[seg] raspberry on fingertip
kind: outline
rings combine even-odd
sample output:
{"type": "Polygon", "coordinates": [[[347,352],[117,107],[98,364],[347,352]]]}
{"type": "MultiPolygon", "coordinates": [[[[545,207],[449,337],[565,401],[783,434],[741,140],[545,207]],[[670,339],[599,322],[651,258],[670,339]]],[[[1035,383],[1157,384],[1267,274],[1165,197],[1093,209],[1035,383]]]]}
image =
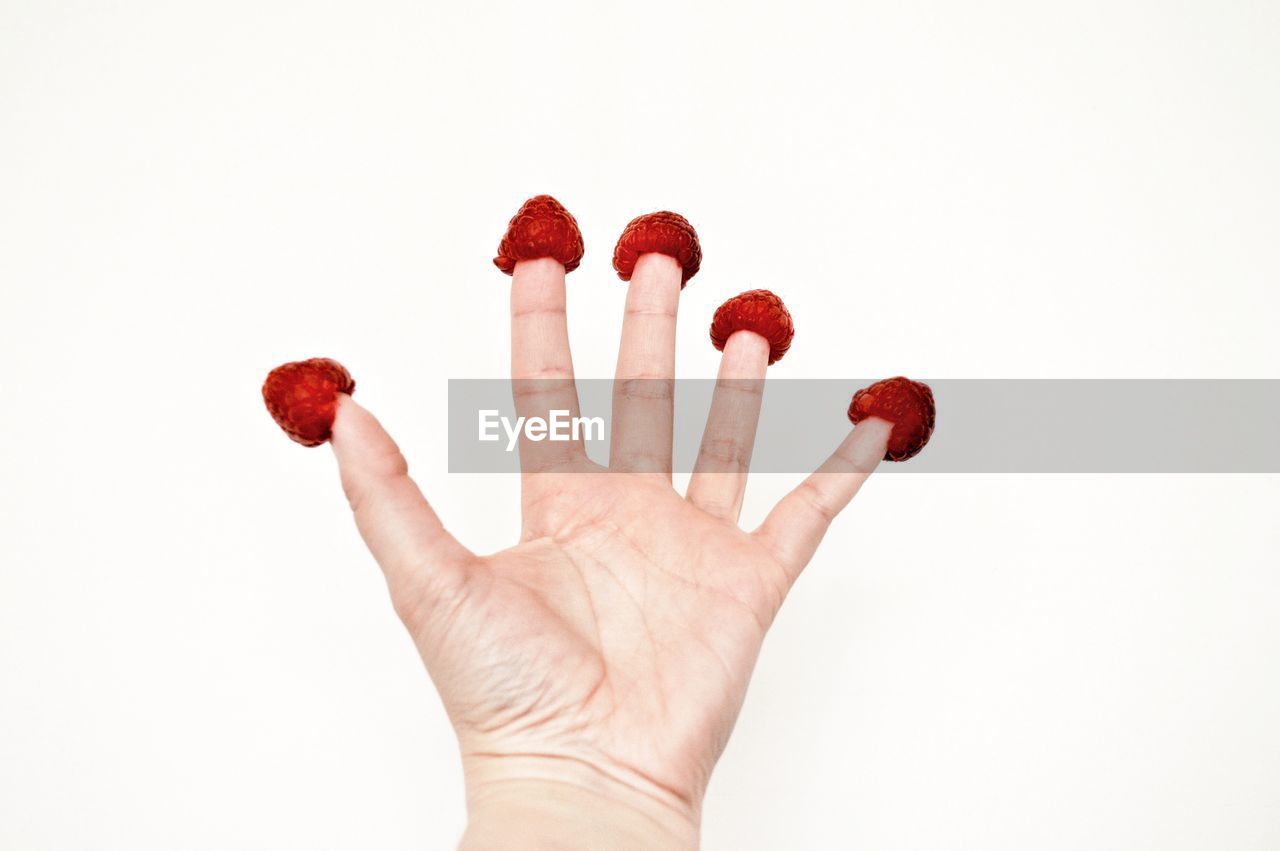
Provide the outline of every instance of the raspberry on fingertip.
{"type": "Polygon", "coordinates": [[[615,247],[613,258],[613,267],[622,281],[630,281],[639,257],[647,253],[660,253],[671,257],[679,263],[683,269],[681,288],[699,271],[702,258],[702,253],[697,233],[687,219],[676,213],[668,211],[660,211],[636,217],[626,226],[615,247]]]}
{"type": "Polygon", "coordinates": [[[568,273],[578,268],[584,254],[584,242],[576,220],[562,204],[550,195],[538,195],[527,200],[510,221],[493,262],[503,272],[511,276],[518,261],[551,258],[562,264],[568,273]]]}
{"type": "Polygon", "coordinates": [[[262,395],[268,411],[280,428],[294,441],[308,447],[318,446],[328,441],[331,436],[339,394],[351,394],[355,388],[355,382],[345,368],[337,361],[327,358],[313,358],[308,360],[286,363],[270,371],[262,387],[262,395]]]}
{"type": "Polygon", "coordinates": [[[739,331],[751,331],[765,338],[770,343],[769,365],[773,364],[784,356],[789,349],[794,335],[794,324],[791,316],[780,298],[768,290],[758,289],[744,292],[724,302],[715,312],[710,329],[711,341],[717,349],[723,351],[730,336],[739,331]]]}
{"type": "Polygon", "coordinates": [[[885,461],[905,461],[919,453],[928,442],[934,430],[936,419],[936,409],[932,392],[928,385],[900,376],[880,381],[858,391],[853,395],[847,414],[850,421],[855,424],[873,416],[894,424],[887,446],[885,461]]]}

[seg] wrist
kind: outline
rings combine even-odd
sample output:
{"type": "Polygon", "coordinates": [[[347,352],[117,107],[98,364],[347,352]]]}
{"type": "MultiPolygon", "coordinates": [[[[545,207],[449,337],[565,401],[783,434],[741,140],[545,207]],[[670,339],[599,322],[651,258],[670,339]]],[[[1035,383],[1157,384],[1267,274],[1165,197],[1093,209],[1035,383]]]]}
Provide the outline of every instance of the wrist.
{"type": "Polygon", "coordinates": [[[468,826],[460,847],[464,849],[507,847],[538,848],[588,847],[595,848],[697,848],[699,840],[698,807],[669,797],[660,791],[638,788],[574,760],[506,756],[466,761],[468,826]]]}

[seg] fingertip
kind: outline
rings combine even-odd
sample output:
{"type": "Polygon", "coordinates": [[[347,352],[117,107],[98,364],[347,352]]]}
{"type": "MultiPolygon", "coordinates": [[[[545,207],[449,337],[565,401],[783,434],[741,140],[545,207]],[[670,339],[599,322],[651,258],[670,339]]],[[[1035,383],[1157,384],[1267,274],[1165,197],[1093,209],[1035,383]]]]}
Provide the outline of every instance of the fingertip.
{"type": "Polygon", "coordinates": [[[884,459],[893,427],[893,423],[878,417],[869,417],[853,427],[849,443],[851,460],[857,469],[869,472],[877,467],[880,461],[884,459]]]}
{"type": "Polygon", "coordinates": [[[871,416],[854,426],[854,432],[863,434],[868,441],[882,438],[886,443],[893,429],[893,423],[880,417],[871,416]]]}
{"type": "Polygon", "coordinates": [[[362,429],[362,421],[369,416],[368,411],[361,406],[350,396],[346,394],[338,394],[335,414],[330,443],[336,453],[340,452],[342,448],[353,442],[362,429]]]}
{"type": "Polygon", "coordinates": [[[403,461],[397,446],[373,414],[347,395],[339,394],[330,443],[340,466],[344,468],[356,467],[373,472],[387,472],[378,468],[390,464],[398,468],[403,466],[403,461]]]}
{"type": "Polygon", "coordinates": [[[330,442],[337,461],[339,475],[361,534],[386,574],[395,597],[397,589],[420,585],[423,554],[430,555],[435,571],[461,565],[472,555],[446,532],[418,487],[409,476],[408,464],[396,444],[372,413],[346,395],[339,395],[330,442]]]}
{"type": "Polygon", "coordinates": [[[754,330],[744,329],[731,334],[722,351],[721,366],[721,373],[727,377],[747,377],[756,378],[765,376],[771,351],[770,341],[754,330]]]}

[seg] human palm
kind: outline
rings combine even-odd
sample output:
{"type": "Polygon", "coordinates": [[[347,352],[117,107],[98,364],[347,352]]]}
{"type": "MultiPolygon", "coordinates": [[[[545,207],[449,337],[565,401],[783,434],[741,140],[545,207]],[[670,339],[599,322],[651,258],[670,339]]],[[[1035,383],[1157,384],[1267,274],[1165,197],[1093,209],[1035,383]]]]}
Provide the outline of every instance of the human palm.
{"type": "Polygon", "coordinates": [[[411,623],[426,661],[433,668],[468,756],[521,754],[573,759],[692,808],[697,803],[739,708],[756,653],[789,583],[780,564],[759,541],[735,526],[708,515],[660,482],[630,476],[586,473],[547,482],[546,506],[528,518],[533,537],[509,550],[474,561],[458,596],[456,616],[437,624],[429,617],[411,623]]]}
{"type": "MultiPolygon", "coordinates": [[[[343,396],[333,430],[333,445],[359,528],[386,573],[393,601],[439,690],[460,740],[470,791],[516,778],[627,792],[696,827],[703,792],[737,716],[765,631],[832,520],[883,456],[891,426],[874,418],[857,427],[824,465],[777,505],[759,529],[748,533],[737,526],[763,389],[769,343],[753,332],[737,332],[727,344],[698,462],[684,497],[671,486],[671,379],[680,267],[663,255],[643,255],[629,289],[615,384],[612,451],[608,468],[589,461],[581,444],[521,443],[523,532],[519,544],[489,556],[475,556],[447,533],[411,479],[398,449],[370,414],[343,396]]],[[[512,356],[518,414],[577,407],[564,313],[564,268],[551,259],[518,263],[512,290],[512,356]]]]}

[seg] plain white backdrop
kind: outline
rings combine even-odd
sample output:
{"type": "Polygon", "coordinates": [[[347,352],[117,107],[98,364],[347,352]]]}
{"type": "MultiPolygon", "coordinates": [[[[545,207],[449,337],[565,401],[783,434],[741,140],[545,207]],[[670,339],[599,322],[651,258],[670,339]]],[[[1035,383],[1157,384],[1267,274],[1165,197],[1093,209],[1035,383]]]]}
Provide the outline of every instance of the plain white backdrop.
{"type": "MultiPolygon", "coordinates": [[[[348,516],[328,448],[308,451],[287,442],[263,411],[258,386],[274,364],[317,354],[340,358],[358,379],[358,396],[394,433],[446,524],[477,552],[508,547],[518,531],[516,480],[446,474],[445,379],[505,375],[508,281],[489,262],[508,218],[527,195],[550,191],[579,217],[588,255],[570,281],[570,330],[580,376],[611,375],[625,290],[608,265],[613,240],[632,215],[665,207],[687,214],[701,234],[707,260],[681,300],[680,374],[712,377],[719,358],[705,338],[712,309],[738,290],[767,286],[785,297],[799,327],[795,347],[771,375],[798,377],[1276,377],[1280,363],[1280,6],[1269,2],[942,2],[809,4],[0,1],[0,718],[0,847],[7,849],[404,849],[450,847],[465,822],[453,733],[348,516]]],[[[889,476],[873,480],[837,524],[776,623],[705,806],[708,849],[1272,849],[1280,846],[1280,476],[889,476]]],[[[799,476],[769,476],[752,483],[743,520],[753,523],[799,476]]],[[[1159,423],[1116,423],[1116,440],[1136,440],[1159,423]]]]}

